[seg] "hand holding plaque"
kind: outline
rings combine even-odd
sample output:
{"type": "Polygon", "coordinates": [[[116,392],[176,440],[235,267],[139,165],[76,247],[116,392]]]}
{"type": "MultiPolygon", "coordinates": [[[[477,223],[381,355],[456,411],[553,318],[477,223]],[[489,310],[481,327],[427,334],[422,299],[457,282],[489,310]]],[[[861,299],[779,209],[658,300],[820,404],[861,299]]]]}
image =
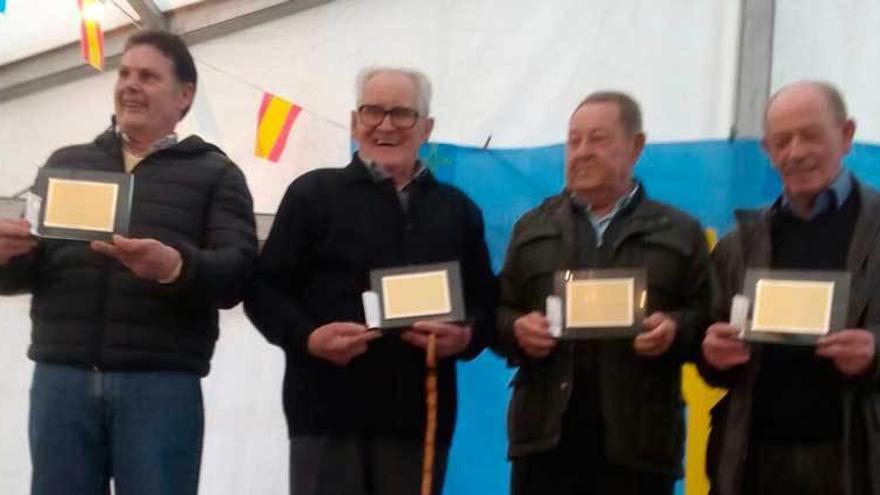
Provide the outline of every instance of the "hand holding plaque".
{"type": "Polygon", "coordinates": [[[320,326],[309,335],[307,342],[307,350],[312,355],[331,362],[339,366],[345,366],[354,358],[366,352],[368,342],[380,336],[380,332],[369,330],[363,325],[351,322],[334,322],[320,326]]]}
{"type": "Polygon", "coordinates": [[[92,241],[91,248],[95,251],[114,258],[128,268],[138,277],[163,283],[170,283],[179,276],[182,265],[182,257],[177,250],[154,239],[130,239],[117,235],[113,235],[113,244],[101,241],[92,241]]]}
{"type": "Polygon", "coordinates": [[[862,329],[845,329],[830,334],[819,339],[817,343],[816,354],[831,360],[837,369],[844,375],[852,377],[860,376],[870,371],[874,363],[875,355],[875,338],[872,332],[862,329]]]}
{"type": "Polygon", "coordinates": [[[633,343],[634,350],[638,354],[647,357],[656,357],[661,355],[667,351],[674,340],[677,330],[677,323],[667,314],[660,312],[655,312],[643,320],[643,324],[644,332],[636,336],[633,343]]]}
{"type": "Polygon", "coordinates": [[[551,325],[548,317],[538,312],[531,312],[516,319],[513,325],[514,336],[520,349],[527,355],[534,358],[542,358],[547,356],[554,349],[557,344],[557,340],[550,329],[551,325]]]}
{"type": "Polygon", "coordinates": [[[32,236],[30,230],[30,225],[25,219],[16,219],[0,218],[0,266],[4,266],[13,258],[27,253],[36,248],[37,242],[32,236]]]}
{"type": "Polygon", "coordinates": [[[429,337],[434,334],[436,341],[436,353],[438,358],[445,358],[459,354],[466,350],[472,338],[472,330],[470,326],[454,323],[435,321],[420,321],[415,323],[411,329],[401,334],[401,339],[419,348],[427,349],[429,337]]]}

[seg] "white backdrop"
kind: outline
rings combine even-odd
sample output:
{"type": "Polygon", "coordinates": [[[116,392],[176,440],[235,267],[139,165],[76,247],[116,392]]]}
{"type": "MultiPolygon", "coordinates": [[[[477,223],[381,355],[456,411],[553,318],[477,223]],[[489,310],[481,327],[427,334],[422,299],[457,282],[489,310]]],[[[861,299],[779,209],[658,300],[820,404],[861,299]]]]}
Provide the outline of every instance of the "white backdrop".
{"type": "Polygon", "coordinates": [[[877,89],[880,78],[880,39],[877,35],[877,27],[880,23],[880,2],[856,0],[777,0],[776,26],[773,59],[772,85],[774,89],[799,79],[815,79],[826,80],[838,86],[847,100],[850,112],[857,121],[856,140],[880,143],[880,94],[877,89]]]}

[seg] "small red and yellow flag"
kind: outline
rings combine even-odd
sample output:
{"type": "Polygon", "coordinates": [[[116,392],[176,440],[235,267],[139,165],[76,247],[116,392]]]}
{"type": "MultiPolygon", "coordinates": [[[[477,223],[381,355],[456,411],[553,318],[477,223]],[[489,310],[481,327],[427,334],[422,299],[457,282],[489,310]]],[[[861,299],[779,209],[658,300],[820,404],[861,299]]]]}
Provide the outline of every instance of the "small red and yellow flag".
{"type": "Polygon", "coordinates": [[[80,13],[81,23],[81,49],[82,55],[86,62],[97,69],[103,72],[104,64],[104,35],[100,23],[103,17],[103,3],[99,0],[77,0],[80,13]]]}
{"type": "Polygon", "coordinates": [[[258,121],[255,154],[259,157],[266,158],[273,162],[278,162],[284,150],[292,125],[301,111],[300,107],[275,95],[264,93],[258,116],[258,121]]]}

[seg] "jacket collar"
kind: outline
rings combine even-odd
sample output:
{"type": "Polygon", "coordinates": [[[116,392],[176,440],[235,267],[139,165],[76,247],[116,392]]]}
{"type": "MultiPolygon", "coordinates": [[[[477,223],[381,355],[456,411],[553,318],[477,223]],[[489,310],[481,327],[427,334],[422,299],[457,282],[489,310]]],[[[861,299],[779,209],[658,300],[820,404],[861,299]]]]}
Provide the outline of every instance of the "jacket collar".
{"type": "MultiPolygon", "coordinates": [[[[620,238],[639,232],[648,232],[660,229],[669,224],[670,220],[666,210],[660,203],[650,200],[643,184],[637,182],[637,188],[631,199],[617,214],[622,215],[628,215],[627,222],[620,238]]],[[[567,225],[575,214],[586,214],[582,207],[572,199],[568,190],[557,196],[558,203],[554,209],[552,216],[562,226],[567,225]]]]}
{"type": "MultiPolygon", "coordinates": [[[[174,144],[151,153],[151,155],[163,153],[196,154],[201,154],[207,152],[217,152],[226,157],[224,152],[217,146],[206,142],[197,136],[192,135],[174,144]]],[[[118,157],[121,160],[122,139],[113,126],[111,126],[95,138],[94,143],[96,146],[112,156],[118,157]]]]}
{"type": "MultiPolygon", "coordinates": [[[[563,269],[569,267],[575,258],[576,242],[575,237],[577,217],[584,214],[583,207],[574,202],[568,190],[548,200],[552,222],[546,222],[535,227],[534,236],[560,236],[561,248],[557,262],[558,268],[563,269]]],[[[638,189],[630,202],[619,213],[627,215],[626,222],[612,246],[612,250],[616,251],[627,238],[633,235],[655,232],[664,229],[672,223],[665,208],[659,203],[649,200],[643,184],[638,184],[638,189]]]]}

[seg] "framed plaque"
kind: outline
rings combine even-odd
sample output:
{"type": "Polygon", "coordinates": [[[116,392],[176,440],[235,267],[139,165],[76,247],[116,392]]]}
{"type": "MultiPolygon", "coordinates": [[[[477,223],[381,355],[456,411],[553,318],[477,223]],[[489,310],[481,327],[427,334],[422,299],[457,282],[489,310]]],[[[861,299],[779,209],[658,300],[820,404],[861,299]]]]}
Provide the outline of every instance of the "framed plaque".
{"type": "Polygon", "coordinates": [[[110,240],[113,234],[127,235],[128,230],[134,177],[130,174],[80,170],[43,168],[39,172],[33,193],[39,198],[40,205],[35,233],[40,237],[90,241],[95,240],[110,240]]]}
{"type": "Polygon", "coordinates": [[[842,329],[845,324],[849,298],[850,276],[848,272],[838,271],[803,271],[748,269],[745,276],[744,293],[752,301],[750,318],[746,323],[743,334],[744,339],[751,341],[809,345],[815,343],[818,338],[832,331],[842,329]]]}
{"type": "Polygon", "coordinates": [[[407,327],[418,321],[428,320],[457,322],[465,320],[465,311],[459,265],[458,261],[452,262],[411,266],[370,271],[371,290],[378,295],[378,314],[379,328],[387,329],[407,327]]]}
{"type": "Polygon", "coordinates": [[[641,332],[641,323],[643,319],[647,295],[646,288],[646,275],[644,269],[602,269],[600,270],[573,270],[557,272],[555,276],[554,285],[555,294],[561,301],[561,331],[559,337],[563,339],[620,338],[634,336],[641,332]]]}

